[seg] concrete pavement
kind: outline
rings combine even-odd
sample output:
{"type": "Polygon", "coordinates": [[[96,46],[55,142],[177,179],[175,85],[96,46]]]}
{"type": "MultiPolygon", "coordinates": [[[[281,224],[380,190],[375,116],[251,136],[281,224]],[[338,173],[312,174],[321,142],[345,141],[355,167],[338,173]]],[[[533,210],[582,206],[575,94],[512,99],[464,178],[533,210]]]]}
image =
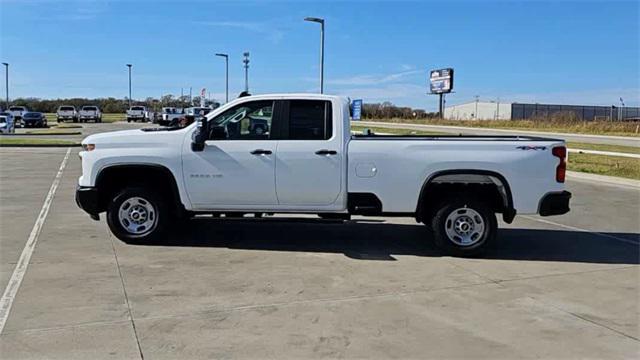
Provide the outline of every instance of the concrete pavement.
{"type": "MultiPolygon", "coordinates": [[[[512,225],[501,224],[498,246],[481,259],[445,258],[432,246],[424,227],[411,219],[395,218],[356,219],[348,223],[286,218],[219,220],[200,218],[166,242],[141,246],[126,244],[111,236],[104,221],[95,222],[74,205],[73,195],[81,167],[74,152],[65,169],[31,261],[0,338],[0,356],[4,359],[45,358],[73,359],[254,358],[442,358],[471,357],[494,358],[634,358],[640,353],[640,224],[640,190],[584,181],[567,184],[574,194],[571,213],[556,218],[518,217],[512,225]]],[[[0,149],[0,258],[3,290],[67,149],[11,149],[0,149]]]]}

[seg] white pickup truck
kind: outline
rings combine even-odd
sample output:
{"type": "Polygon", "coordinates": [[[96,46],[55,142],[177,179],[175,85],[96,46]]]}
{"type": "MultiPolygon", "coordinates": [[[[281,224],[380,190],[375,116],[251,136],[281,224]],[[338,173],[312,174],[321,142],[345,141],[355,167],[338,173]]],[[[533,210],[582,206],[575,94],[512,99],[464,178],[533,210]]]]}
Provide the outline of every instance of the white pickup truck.
{"type": "Polygon", "coordinates": [[[86,122],[91,120],[97,123],[102,122],[102,114],[100,110],[97,106],[87,105],[86,106],[82,106],[77,115],[80,122],[86,122]]]}
{"type": "Polygon", "coordinates": [[[127,122],[135,121],[133,122],[139,121],[144,122],[146,119],[146,111],[147,113],[146,107],[142,106],[132,106],[128,111],[127,109],[126,114],[127,122]]]}
{"type": "Polygon", "coordinates": [[[63,105],[58,108],[56,114],[58,124],[59,123],[63,122],[66,120],[72,120],[73,122],[77,122],[77,113],[75,107],[67,105],[63,105]]]}
{"type": "Polygon", "coordinates": [[[13,106],[9,107],[8,112],[13,116],[14,122],[16,127],[21,126],[23,122],[22,121],[23,114],[24,114],[30,111],[24,106],[13,106]]]}
{"type": "Polygon", "coordinates": [[[125,242],[148,242],[163,239],[171,226],[198,214],[237,216],[241,214],[286,213],[312,213],[324,218],[348,219],[352,215],[412,217],[431,228],[435,243],[447,253],[465,256],[477,255],[491,244],[497,233],[496,212],[509,224],[517,214],[559,215],[568,212],[571,194],[565,190],[566,147],[563,140],[517,136],[427,136],[353,135],[350,130],[350,107],[347,99],[334,96],[306,94],[248,96],[237,99],[211,112],[203,120],[184,127],[138,129],[91,135],[82,141],[82,172],[76,192],[76,203],[96,220],[105,210],[108,224],[113,234],[125,242]],[[268,123],[267,131],[256,131],[249,126],[257,120],[268,123]]]}

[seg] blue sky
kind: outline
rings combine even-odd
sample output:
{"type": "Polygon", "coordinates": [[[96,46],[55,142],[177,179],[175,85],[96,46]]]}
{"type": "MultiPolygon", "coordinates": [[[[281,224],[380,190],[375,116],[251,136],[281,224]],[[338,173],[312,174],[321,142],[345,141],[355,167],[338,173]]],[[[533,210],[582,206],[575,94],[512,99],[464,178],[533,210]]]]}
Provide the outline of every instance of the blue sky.
{"type": "Polygon", "coordinates": [[[213,53],[224,52],[230,53],[230,79],[231,97],[235,97],[243,87],[242,52],[251,51],[250,86],[252,93],[287,92],[314,92],[318,89],[319,25],[302,21],[306,15],[326,18],[325,92],[363,98],[367,102],[384,101],[431,110],[437,107],[436,97],[427,95],[427,70],[442,67],[455,67],[455,93],[448,96],[449,104],[471,100],[476,95],[489,100],[611,105],[623,97],[627,105],[640,105],[639,2],[635,1],[354,1],[31,1],[0,0],[0,60],[10,63],[10,97],[126,97],[128,88],[126,63],[133,63],[133,98],[142,98],[170,93],[179,95],[181,88],[193,87],[194,94],[205,86],[217,100],[224,97],[224,62],[213,53]]]}

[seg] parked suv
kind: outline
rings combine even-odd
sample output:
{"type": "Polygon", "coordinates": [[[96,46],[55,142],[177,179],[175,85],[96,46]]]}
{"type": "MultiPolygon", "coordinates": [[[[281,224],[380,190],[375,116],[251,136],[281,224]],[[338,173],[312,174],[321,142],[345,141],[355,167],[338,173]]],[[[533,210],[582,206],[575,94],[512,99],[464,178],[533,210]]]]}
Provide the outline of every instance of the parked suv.
{"type": "Polygon", "coordinates": [[[72,120],[73,122],[77,122],[77,113],[75,107],[67,105],[63,105],[58,108],[58,109],[56,113],[58,123],[62,122],[66,120],[72,120]]]}
{"type": "Polygon", "coordinates": [[[46,117],[43,113],[39,112],[27,112],[23,114],[22,121],[24,127],[47,127],[47,121],[46,117]]]}

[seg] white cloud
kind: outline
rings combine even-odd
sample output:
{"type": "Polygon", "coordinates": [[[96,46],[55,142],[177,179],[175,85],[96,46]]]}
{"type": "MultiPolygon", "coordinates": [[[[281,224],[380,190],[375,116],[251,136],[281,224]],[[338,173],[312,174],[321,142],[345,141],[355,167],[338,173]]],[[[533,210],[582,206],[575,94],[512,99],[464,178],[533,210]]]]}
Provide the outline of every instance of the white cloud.
{"type": "Polygon", "coordinates": [[[358,75],[350,77],[334,79],[329,79],[325,82],[330,85],[351,86],[374,85],[380,84],[391,83],[399,80],[407,76],[413,75],[426,72],[423,70],[409,70],[396,73],[384,75],[358,75]]]}
{"type": "Polygon", "coordinates": [[[196,21],[193,23],[201,25],[217,27],[223,27],[240,29],[261,34],[266,35],[267,39],[274,43],[278,43],[282,40],[284,36],[284,32],[266,23],[257,22],[239,21],[196,21]]]}

